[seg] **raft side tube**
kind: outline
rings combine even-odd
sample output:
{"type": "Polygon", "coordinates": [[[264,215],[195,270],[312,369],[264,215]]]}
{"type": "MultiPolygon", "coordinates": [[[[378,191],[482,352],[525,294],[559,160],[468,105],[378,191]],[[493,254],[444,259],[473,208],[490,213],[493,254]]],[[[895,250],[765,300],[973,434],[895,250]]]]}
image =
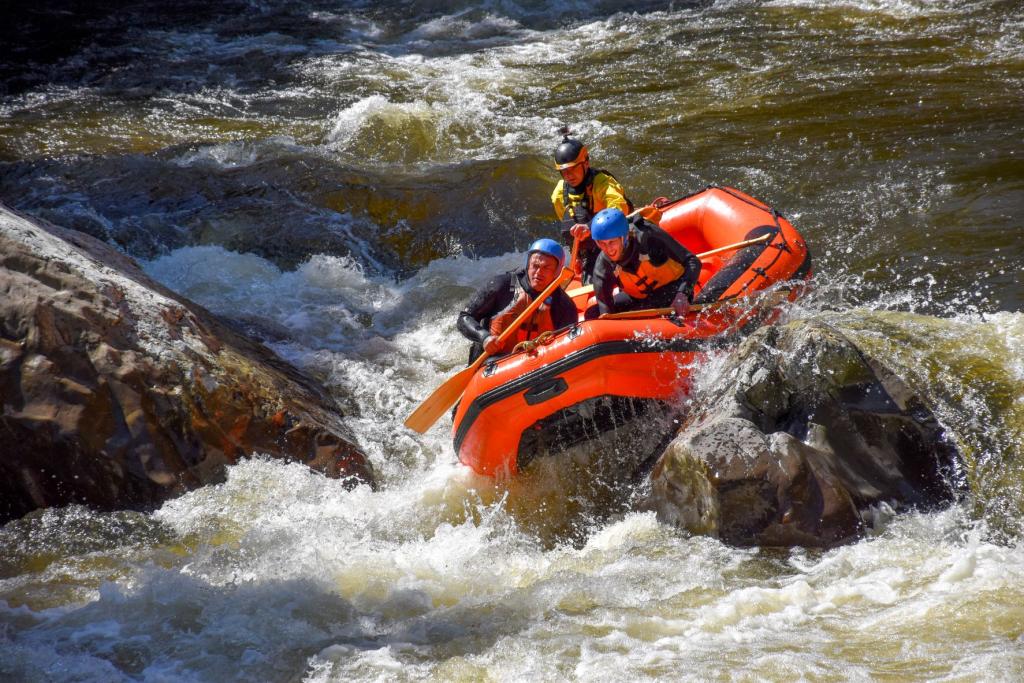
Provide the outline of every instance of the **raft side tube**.
{"type": "MultiPolygon", "coordinates": [[[[480,474],[492,476],[513,475],[538,455],[580,443],[625,420],[640,419],[641,406],[670,404],[689,391],[689,368],[703,354],[776,319],[781,313],[778,303],[798,296],[812,271],[809,249],[792,225],[774,209],[733,188],[714,186],[664,205],[660,226],[695,254],[705,252],[767,234],[772,236],[767,242],[704,257],[696,301],[703,303],[736,301],[687,314],[685,325],[671,317],[583,321],[554,335],[546,344],[494,360],[473,377],[453,417],[454,446],[460,460],[480,474]],[[765,299],[758,293],[773,288],[765,299]]],[[[574,299],[581,317],[588,303],[589,293],[580,291],[574,299]]]]}

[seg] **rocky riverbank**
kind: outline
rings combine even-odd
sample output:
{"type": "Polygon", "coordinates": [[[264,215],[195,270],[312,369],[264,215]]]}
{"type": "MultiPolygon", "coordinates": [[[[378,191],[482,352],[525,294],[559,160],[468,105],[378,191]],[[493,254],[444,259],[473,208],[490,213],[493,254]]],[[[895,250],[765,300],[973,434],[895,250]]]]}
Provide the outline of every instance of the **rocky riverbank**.
{"type": "Polygon", "coordinates": [[[151,280],[132,259],[93,237],[20,215],[0,204],[0,523],[38,508],[79,502],[102,509],[147,508],[190,489],[223,480],[225,466],[253,453],[301,461],[329,476],[373,483],[372,467],[346,430],[338,405],[313,381],[257,343],[241,335],[211,313],[151,280]]]}

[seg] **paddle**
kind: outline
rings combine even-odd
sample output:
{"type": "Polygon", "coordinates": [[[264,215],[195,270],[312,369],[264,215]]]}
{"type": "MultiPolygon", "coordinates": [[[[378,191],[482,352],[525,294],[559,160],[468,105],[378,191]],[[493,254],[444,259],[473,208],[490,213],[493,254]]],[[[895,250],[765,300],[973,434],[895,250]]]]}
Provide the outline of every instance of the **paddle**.
{"type": "MultiPolygon", "coordinates": [[[[644,309],[604,314],[599,316],[599,320],[644,318],[659,317],[673,313],[673,309],[670,307],[660,308],[644,309]]],[[[738,301],[736,297],[732,298],[699,304],[693,304],[688,308],[689,313],[698,312],[738,301]]],[[[777,305],[789,298],[789,292],[776,292],[759,302],[759,305],[770,307],[777,305]]]]}
{"type": "MultiPolygon", "coordinates": [[[[601,320],[657,317],[667,315],[674,311],[670,306],[663,308],[645,309],[603,314],[597,318],[601,320]]],[[[689,311],[693,312],[702,310],[707,305],[703,304],[690,305],[689,311]]]]}
{"type": "MultiPolygon", "coordinates": [[[[719,253],[748,246],[765,241],[771,238],[772,234],[765,234],[760,237],[724,246],[695,255],[700,259],[719,253]]],[[[584,294],[588,294],[593,293],[593,285],[584,285],[567,291],[567,295],[571,298],[584,294]]],[[[658,309],[649,309],[653,311],[658,309]]],[[[607,318],[603,315],[602,318],[607,318]]]]}
{"type": "Polygon", "coordinates": [[[769,233],[759,237],[724,246],[698,254],[696,258],[701,259],[719,253],[748,246],[754,244],[769,240],[773,235],[769,233]]]}
{"type": "MultiPolygon", "coordinates": [[[[644,318],[664,316],[673,313],[673,309],[670,307],[661,308],[643,309],[604,314],[598,317],[599,320],[644,318]]],[[[688,313],[693,313],[714,308],[733,301],[735,299],[728,299],[700,304],[693,304],[688,308],[688,313]]]]}
{"type": "MultiPolygon", "coordinates": [[[[425,399],[405,421],[405,426],[420,433],[425,433],[461,396],[476,372],[490,354],[485,350],[474,362],[447,380],[425,399]]],[[[561,274],[540,294],[531,303],[499,336],[497,342],[499,346],[525,322],[562,283],[572,278],[574,274],[571,268],[563,267],[561,274]]],[[[573,244],[571,263],[575,262],[580,239],[576,238],[573,244]]]]}

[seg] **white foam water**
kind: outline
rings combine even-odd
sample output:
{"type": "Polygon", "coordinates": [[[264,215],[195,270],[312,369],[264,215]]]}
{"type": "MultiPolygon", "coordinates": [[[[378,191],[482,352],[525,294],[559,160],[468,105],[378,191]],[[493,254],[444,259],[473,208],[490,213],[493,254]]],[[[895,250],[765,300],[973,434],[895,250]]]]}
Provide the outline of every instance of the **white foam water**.
{"type": "MultiPolygon", "coordinates": [[[[504,680],[704,680],[727,673],[731,679],[782,680],[801,678],[1015,681],[1024,673],[1024,550],[1019,541],[997,542],[965,505],[935,515],[879,513],[867,539],[829,552],[735,549],[708,538],[690,538],[642,513],[622,514],[596,524],[583,545],[541,541],[504,492],[454,463],[445,421],[424,437],[404,431],[400,422],[423,395],[461,365],[466,344],[454,330],[452,308],[496,270],[516,265],[518,257],[437,260],[408,282],[368,275],[350,259],[315,257],[295,271],[283,271],[258,257],[202,247],[183,249],[145,265],[151,275],[224,314],[253,316],[283,329],[273,348],[357,401],[359,414],[348,419],[382,475],[382,489],[347,489],[300,466],[253,458],[230,469],[228,481],[172,500],[148,518],[163,529],[162,540],[57,557],[43,572],[0,579],[0,593],[21,596],[0,608],[0,671],[13,680],[347,680],[492,678],[504,680]]],[[[984,326],[977,354],[991,342],[1003,346],[1008,376],[1021,382],[1021,316],[1001,313],[984,320],[949,321],[964,358],[963,335],[969,326],[984,326]]],[[[820,290],[797,309],[846,325],[866,339],[885,341],[891,326],[921,325],[917,319],[872,323],[870,312],[814,313],[814,300],[839,302],[843,295],[820,290]]],[[[697,382],[715,382],[716,361],[701,367],[697,382]]],[[[951,415],[983,409],[970,403],[951,415]]],[[[105,516],[81,512],[98,524],[105,516]]]]}
{"type": "Polygon", "coordinates": [[[963,518],[961,511],[887,518],[866,541],[824,553],[796,550],[787,554],[729,548],[709,538],[686,538],[644,513],[627,514],[605,524],[581,547],[543,547],[498,505],[481,506],[461,476],[445,466],[376,493],[363,486],[351,491],[297,466],[256,459],[233,466],[227,484],[196,491],[167,504],[153,516],[179,539],[175,554],[153,548],[149,562],[102,552],[108,577],[80,602],[52,609],[2,608],[0,618],[6,629],[0,669],[33,680],[60,674],[78,680],[185,680],[288,679],[327,681],[482,676],[506,679],[561,679],[644,680],[667,677],[699,681],[724,670],[738,678],[777,679],[808,675],[872,680],[898,671],[911,678],[959,677],[1014,681],[1024,668],[1020,634],[1024,547],[985,542],[983,531],[963,518]]]}
{"type": "MultiPolygon", "coordinates": [[[[724,671],[743,679],[907,677],[1015,680],[1024,670],[1020,624],[1024,622],[1024,546],[1017,540],[999,542],[965,504],[934,514],[878,512],[866,540],[830,551],[737,549],[663,526],[649,513],[621,513],[594,524],[581,543],[536,534],[538,521],[558,507],[525,512],[516,492],[478,477],[454,462],[446,419],[424,437],[404,430],[400,422],[424,395],[463,363],[467,344],[454,330],[454,309],[495,271],[516,266],[520,257],[438,259],[406,282],[367,273],[350,259],[319,256],[288,272],[258,257],[213,247],[190,247],[145,264],[148,274],[221,314],[256,319],[279,334],[270,345],[359,405],[348,421],[381,474],[381,490],[348,489],[302,467],[255,457],[230,468],[227,483],[191,492],[127,523],[158,525],[156,537],[126,545],[100,534],[87,554],[56,555],[41,573],[0,578],[0,593],[22,597],[0,608],[0,671],[18,680],[290,680],[322,681],[482,677],[505,679],[702,680],[724,671]]],[[[927,322],[823,311],[814,306],[842,300],[825,279],[789,315],[821,315],[868,340],[887,325],[922,325],[927,322]]],[[[1022,317],[1000,313],[985,321],[966,319],[962,325],[985,325],[978,352],[994,342],[1011,351],[1006,370],[1020,383],[1022,317]]],[[[106,525],[105,515],[80,510],[78,543],[106,525]]],[[[714,381],[723,363],[715,359],[696,369],[696,388],[714,381]]],[[[51,510],[52,527],[73,527],[51,510]]],[[[57,548],[69,540],[52,530],[57,548]]]]}
{"type": "MultiPolygon", "coordinates": [[[[230,194],[277,182],[346,239],[353,257],[315,255],[293,269],[210,245],[176,249],[143,264],[150,275],[210,309],[240,322],[286,359],[319,378],[349,407],[346,420],[380,475],[380,490],[348,489],[304,468],[255,456],[229,469],[226,483],[187,493],[151,514],[52,510],[0,527],[0,679],[17,681],[682,680],[1024,680],[1024,563],[1019,456],[1024,438],[1024,315],[992,311],[982,296],[945,288],[963,243],[943,240],[942,223],[981,214],[960,228],[1008,245],[1005,234],[981,233],[1007,211],[974,198],[1016,168],[982,132],[1015,130],[999,101],[1012,101],[1021,54],[1020,11],[1003,2],[889,0],[724,2],[649,12],[607,3],[494,2],[467,9],[418,2],[415,16],[391,17],[365,3],[305,12],[324,29],[310,40],[269,22],[248,32],[181,29],[147,34],[176,61],[164,82],[180,90],[155,92],[128,67],[106,70],[102,42],[79,58],[99,66],[85,83],[71,76],[0,102],[3,152],[18,159],[59,159],[34,181],[55,189],[43,202],[114,233],[122,207],[106,208],[107,178],[74,173],[94,156],[157,153],[174,168],[224,174],[230,194]],[[831,551],[736,548],[679,532],[646,513],[617,511],[562,534],[559,517],[575,503],[482,479],[455,462],[447,416],[424,436],[409,432],[401,422],[439,383],[464,366],[468,343],[454,330],[457,308],[494,273],[520,264],[521,255],[440,258],[403,281],[376,262],[352,215],[315,213],[322,196],[281,175],[244,175],[256,167],[326,159],[378,176],[426,167],[531,157],[546,167],[556,126],[570,122],[599,160],[650,192],[690,191],[704,182],[724,182],[780,202],[813,245],[816,286],[785,314],[833,324],[890,366],[923,395],[965,456],[975,489],[962,504],[931,514],[874,509],[865,539],[831,551]],[[984,155],[1002,164],[973,184],[957,177],[958,167],[984,155]],[[1008,86],[994,98],[968,88],[981,75],[1008,86]],[[994,113],[983,121],[957,118],[973,105],[994,113]],[[248,64],[260,64],[288,82],[272,84],[248,64]],[[576,81],[583,69],[602,88],[576,81]],[[901,241],[918,245],[890,258],[901,241]]],[[[1013,302],[1015,267],[994,249],[982,281],[998,281],[1013,302]]],[[[721,381],[728,350],[693,368],[696,393],[721,381]]]]}

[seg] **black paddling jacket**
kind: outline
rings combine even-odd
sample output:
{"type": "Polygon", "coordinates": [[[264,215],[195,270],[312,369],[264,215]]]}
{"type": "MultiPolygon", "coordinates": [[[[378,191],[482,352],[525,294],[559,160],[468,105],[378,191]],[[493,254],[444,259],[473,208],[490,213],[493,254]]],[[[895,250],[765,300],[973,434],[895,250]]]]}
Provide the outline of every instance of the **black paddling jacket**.
{"type": "Polygon", "coordinates": [[[615,263],[602,252],[598,258],[594,269],[593,283],[600,314],[615,312],[613,290],[617,285],[635,301],[652,297],[671,300],[678,293],[684,293],[692,304],[694,291],[701,269],[701,262],[697,257],[657,225],[638,217],[634,219],[625,256],[621,262],[615,263]]]}
{"type": "MultiPolygon", "coordinates": [[[[517,287],[513,278],[518,279],[518,285],[533,299],[539,294],[530,287],[527,280],[525,268],[501,274],[493,278],[471,298],[459,315],[457,325],[460,332],[468,339],[481,345],[490,335],[489,327],[492,318],[504,310],[512,303],[517,287]]],[[[578,320],[578,314],[575,305],[562,289],[556,289],[551,296],[550,312],[554,330],[575,324],[578,320]]]]}

